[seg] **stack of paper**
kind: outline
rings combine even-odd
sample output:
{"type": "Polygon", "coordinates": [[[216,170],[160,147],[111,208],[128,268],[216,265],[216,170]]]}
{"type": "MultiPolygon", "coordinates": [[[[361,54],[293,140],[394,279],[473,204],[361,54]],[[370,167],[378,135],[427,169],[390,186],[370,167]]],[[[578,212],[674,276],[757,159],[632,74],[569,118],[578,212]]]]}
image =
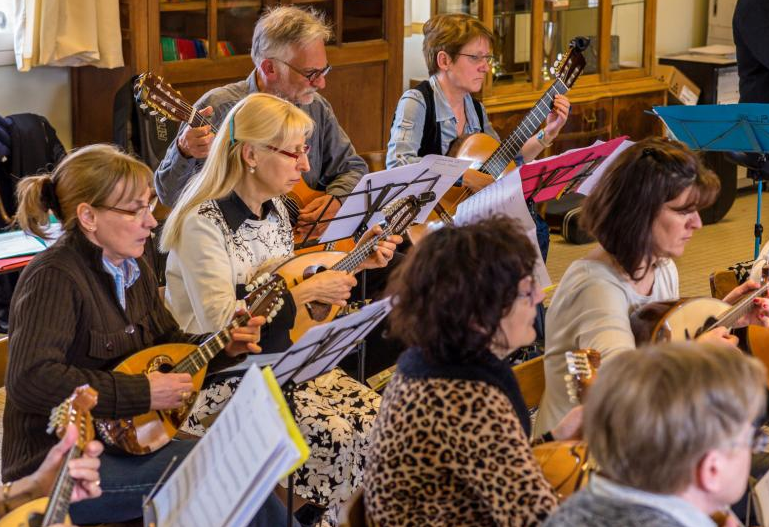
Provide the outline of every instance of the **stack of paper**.
{"type": "Polygon", "coordinates": [[[307,459],[309,451],[290,413],[273,374],[269,368],[262,370],[253,365],[244,376],[235,394],[210,429],[155,496],[151,504],[158,527],[238,527],[247,525],[273,490],[277,482],[307,459]]]}

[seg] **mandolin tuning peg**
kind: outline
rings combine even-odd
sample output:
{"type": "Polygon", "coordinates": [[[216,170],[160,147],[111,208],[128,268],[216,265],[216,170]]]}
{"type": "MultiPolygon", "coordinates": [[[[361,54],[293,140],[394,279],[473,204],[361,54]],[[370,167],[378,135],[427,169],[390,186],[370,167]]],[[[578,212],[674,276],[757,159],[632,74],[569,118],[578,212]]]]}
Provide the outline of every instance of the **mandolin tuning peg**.
{"type": "Polygon", "coordinates": [[[158,112],[154,110],[153,110],[148,113],[152,116],[158,115],[157,114],[158,112]]]}
{"type": "Polygon", "coordinates": [[[248,292],[252,292],[255,288],[254,284],[252,283],[250,283],[245,286],[245,290],[248,292]]]}
{"type": "Polygon", "coordinates": [[[142,110],[146,110],[148,107],[148,105],[144,103],[143,103],[139,105],[142,110]]]}
{"type": "Polygon", "coordinates": [[[285,303],[284,299],[282,297],[278,299],[278,305],[282,307],[285,303]]]}
{"type": "Polygon", "coordinates": [[[161,123],[165,123],[167,121],[167,117],[164,116],[159,119],[159,120],[161,123]]]}
{"type": "Polygon", "coordinates": [[[267,323],[271,323],[273,319],[272,315],[271,314],[266,317],[266,321],[267,323]]]}

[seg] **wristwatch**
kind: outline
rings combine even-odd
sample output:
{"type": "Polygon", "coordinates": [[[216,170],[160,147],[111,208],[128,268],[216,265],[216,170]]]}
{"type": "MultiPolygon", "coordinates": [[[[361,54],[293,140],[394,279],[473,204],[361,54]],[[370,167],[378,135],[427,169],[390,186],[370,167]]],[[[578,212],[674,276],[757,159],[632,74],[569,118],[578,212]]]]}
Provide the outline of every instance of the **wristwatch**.
{"type": "Polygon", "coordinates": [[[545,138],[545,133],[543,129],[537,133],[536,138],[537,140],[543,148],[547,148],[553,145],[552,140],[551,142],[547,142],[545,138]]]}

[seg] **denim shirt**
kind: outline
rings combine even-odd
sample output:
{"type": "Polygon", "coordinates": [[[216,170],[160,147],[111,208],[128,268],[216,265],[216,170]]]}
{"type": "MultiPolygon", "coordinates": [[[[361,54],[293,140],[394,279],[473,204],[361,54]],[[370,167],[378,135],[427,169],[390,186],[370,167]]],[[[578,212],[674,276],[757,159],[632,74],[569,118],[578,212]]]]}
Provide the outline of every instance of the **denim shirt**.
{"type": "Polygon", "coordinates": [[[125,310],[126,306],[126,298],[125,291],[135,283],[140,276],[140,269],[138,264],[135,259],[131,258],[125,259],[122,265],[116,266],[109,261],[105,256],[102,259],[104,269],[113,279],[115,283],[116,292],[119,303],[125,310]]]}
{"type": "MultiPolygon", "coordinates": [[[[391,130],[386,159],[387,169],[419,162],[421,158],[417,155],[422,139],[425,122],[426,106],[423,94],[415,89],[410,89],[403,94],[398,104],[391,130]]],[[[441,130],[441,154],[446,154],[452,141],[457,138],[456,128],[458,121],[451,108],[441,88],[437,79],[434,75],[428,80],[434,93],[435,114],[441,130]]],[[[483,124],[479,122],[470,94],[466,94],[464,100],[466,121],[464,129],[464,134],[484,132],[499,140],[497,133],[493,129],[484,108],[483,111],[483,124]]]]}

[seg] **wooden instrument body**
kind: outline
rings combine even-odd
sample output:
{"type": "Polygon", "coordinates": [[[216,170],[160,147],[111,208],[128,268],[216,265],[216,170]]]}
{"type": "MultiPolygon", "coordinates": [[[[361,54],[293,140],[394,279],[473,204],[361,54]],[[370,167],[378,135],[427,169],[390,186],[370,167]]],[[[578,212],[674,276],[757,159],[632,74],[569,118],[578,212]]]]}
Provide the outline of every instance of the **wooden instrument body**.
{"type": "Polygon", "coordinates": [[[713,298],[701,297],[665,302],[655,302],[644,305],[631,314],[631,327],[635,336],[637,345],[662,342],[691,340],[699,336],[703,329],[714,322],[733,306],[723,301],[713,298]]]}
{"type": "Polygon", "coordinates": [[[746,340],[746,347],[749,353],[760,360],[767,367],[767,386],[769,386],[769,328],[756,325],[750,325],[747,327],[746,340]]]}
{"type": "MultiPolygon", "coordinates": [[[[294,207],[298,210],[306,206],[315,199],[326,195],[324,192],[311,189],[302,178],[285,197],[292,202],[294,207]]],[[[351,238],[347,238],[332,243],[334,249],[349,252],[355,247],[355,241],[351,238]]],[[[302,254],[323,251],[326,247],[326,243],[296,250],[297,254],[302,254]]],[[[304,242],[304,235],[294,234],[294,243],[297,244],[304,242]]],[[[292,213],[291,206],[287,206],[292,224],[296,222],[296,215],[292,213]]]]}
{"type": "MultiPolygon", "coordinates": [[[[281,264],[274,272],[282,276],[290,287],[297,285],[315,274],[331,267],[346,257],[347,253],[339,251],[324,251],[307,254],[300,254],[281,264]]],[[[306,306],[297,306],[297,313],[293,327],[290,333],[291,340],[295,342],[310,328],[321,323],[332,320],[339,311],[340,307],[326,304],[321,304],[327,308],[324,316],[320,319],[313,319],[306,306]]]]}
{"type": "MultiPolygon", "coordinates": [[[[193,389],[185,404],[178,409],[159,411],[153,410],[134,417],[115,420],[99,420],[96,425],[105,441],[110,438],[118,448],[133,454],[140,455],[151,453],[166,445],[176,434],[179,428],[185,421],[203,384],[207,369],[205,365],[192,377],[193,389]]],[[[146,374],[156,371],[170,372],[173,367],[198,347],[194,345],[177,343],[150,347],[131,356],[117,366],[114,371],[131,375],[146,374]]]]}
{"type": "Polygon", "coordinates": [[[586,442],[573,440],[575,441],[554,441],[537,445],[532,448],[534,456],[538,462],[546,479],[553,487],[560,499],[566,498],[584,486],[587,482],[589,473],[591,469],[588,462],[588,450],[586,442]]]}
{"type": "MultiPolygon", "coordinates": [[[[27,527],[31,525],[39,525],[45,513],[49,503],[49,498],[43,497],[26,503],[12,510],[0,519],[0,527],[27,527]]],[[[71,519],[67,515],[64,525],[72,525],[71,519]]]]}

